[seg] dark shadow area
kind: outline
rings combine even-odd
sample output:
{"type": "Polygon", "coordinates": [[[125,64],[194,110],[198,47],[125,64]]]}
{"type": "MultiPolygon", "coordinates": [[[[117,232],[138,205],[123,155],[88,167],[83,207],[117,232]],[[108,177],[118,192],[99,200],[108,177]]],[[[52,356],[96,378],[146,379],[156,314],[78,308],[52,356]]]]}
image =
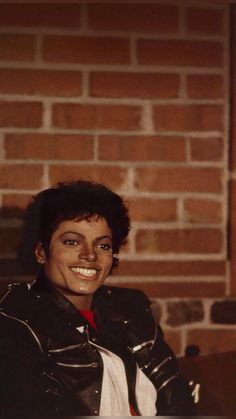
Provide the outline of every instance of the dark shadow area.
{"type": "Polygon", "coordinates": [[[14,218],[12,219],[19,218],[20,220],[24,218],[25,211],[23,208],[15,207],[8,207],[10,206],[4,207],[4,206],[0,208],[0,218],[5,219],[9,219],[14,218]]]}
{"type": "Polygon", "coordinates": [[[200,384],[200,390],[199,392],[200,400],[197,406],[197,415],[202,416],[236,416],[236,399],[235,395],[236,381],[236,351],[232,351],[230,352],[218,353],[209,355],[205,355],[185,357],[178,359],[181,371],[189,381],[193,381],[200,384]]]}
{"type": "Polygon", "coordinates": [[[21,265],[17,255],[18,251],[18,247],[22,237],[22,221],[24,217],[25,211],[24,209],[17,207],[2,207],[0,210],[0,253],[1,257],[0,262],[0,296],[4,293],[9,283],[20,282],[27,282],[32,279],[27,272],[23,269],[21,265]]]}

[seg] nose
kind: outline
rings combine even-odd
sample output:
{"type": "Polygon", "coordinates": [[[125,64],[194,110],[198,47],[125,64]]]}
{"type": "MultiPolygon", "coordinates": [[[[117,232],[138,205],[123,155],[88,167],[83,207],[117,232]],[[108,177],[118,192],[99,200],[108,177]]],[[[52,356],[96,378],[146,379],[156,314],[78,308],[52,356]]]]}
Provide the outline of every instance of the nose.
{"type": "Polygon", "coordinates": [[[92,261],[96,260],[97,255],[92,245],[84,244],[82,248],[80,250],[79,254],[79,258],[82,260],[86,260],[91,262],[92,261]]]}

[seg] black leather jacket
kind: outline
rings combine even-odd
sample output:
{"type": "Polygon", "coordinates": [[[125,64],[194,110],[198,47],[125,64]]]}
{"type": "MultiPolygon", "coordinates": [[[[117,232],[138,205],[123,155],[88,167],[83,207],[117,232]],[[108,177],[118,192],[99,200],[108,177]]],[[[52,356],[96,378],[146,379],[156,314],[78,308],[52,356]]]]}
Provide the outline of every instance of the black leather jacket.
{"type": "Polygon", "coordinates": [[[0,388],[0,413],[46,415],[44,414],[63,415],[99,415],[103,370],[102,359],[94,343],[111,351],[120,357],[124,362],[128,385],[130,402],[139,416],[140,412],[135,399],[135,389],[136,369],[138,365],[155,386],[157,392],[156,415],[194,415],[194,405],[188,384],[179,372],[175,356],[163,339],[163,334],[149,308],[150,302],[142,292],[136,290],[103,286],[93,296],[93,307],[97,329],[95,330],[67,299],[54,290],[44,278],[39,278],[31,287],[26,284],[13,285],[0,301],[0,369],[1,373],[0,388]]]}

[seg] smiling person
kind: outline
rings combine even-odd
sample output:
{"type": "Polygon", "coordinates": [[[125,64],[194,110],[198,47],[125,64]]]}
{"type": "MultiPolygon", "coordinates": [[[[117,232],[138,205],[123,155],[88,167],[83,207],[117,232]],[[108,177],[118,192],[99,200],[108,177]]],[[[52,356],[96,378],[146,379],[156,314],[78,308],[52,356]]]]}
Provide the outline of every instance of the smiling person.
{"type": "Polygon", "coordinates": [[[69,183],[61,183],[36,195],[27,208],[24,229],[24,234],[19,253],[21,262],[28,271],[35,274],[35,280],[30,283],[13,284],[2,297],[0,303],[0,414],[79,415],[117,416],[190,415],[194,413],[193,401],[189,387],[179,370],[175,356],[164,340],[162,331],[150,308],[150,301],[142,292],[137,290],[106,286],[104,282],[118,262],[117,256],[128,235],[130,224],[127,207],[121,197],[102,185],[83,180],[69,183]]]}

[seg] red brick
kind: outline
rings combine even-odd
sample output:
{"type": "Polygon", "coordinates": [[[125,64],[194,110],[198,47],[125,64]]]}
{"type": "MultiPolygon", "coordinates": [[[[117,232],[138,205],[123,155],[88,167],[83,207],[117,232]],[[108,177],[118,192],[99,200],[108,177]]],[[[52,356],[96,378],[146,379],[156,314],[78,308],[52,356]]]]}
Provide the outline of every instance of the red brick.
{"type": "Polygon", "coordinates": [[[21,236],[21,232],[19,228],[0,228],[0,252],[2,256],[6,255],[15,254],[17,250],[17,247],[20,241],[21,236]]]}
{"type": "Polygon", "coordinates": [[[135,31],[142,32],[162,32],[166,33],[173,32],[177,32],[179,27],[179,23],[178,8],[173,5],[155,4],[149,3],[149,5],[136,3],[134,4],[130,3],[96,4],[94,3],[89,5],[89,11],[88,18],[90,27],[94,29],[105,30],[119,30],[127,32],[135,31]]]}
{"type": "Polygon", "coordinates": [[[198,131],[219,130],[223,130],[223,109],[221,105],[153,105],[153,117],[156,130],[181,131],[198,131]]]}
{"type": "Polygon", "coordinates": [[[223,220],[222,208],[222,204],[223,203],[204,199],[187,199],[184,203],[185,217],[187,221],[194,223],[209,223],[207,224],[216,223],[221,223],[223,220]]]}
{"type": "Polygon", "coordinates": [[[112,73],[106,72],[91,73],[90,78],[90,95],[97,97],[104,97],[121,98],[125,97],[148,98],[174,98],[178,97],[179,91],[179,75],[175,74],[141,73],[126,73],[116,72],[112,73]]]}
{"type": "Polygon", "coordinates": [[[125,255],[131,252],[131,244],[128,240],[124,245],[123,244],[120,250],[120,255],[125,255]]]}
{"type": "MultiPolygon", "coordinates": [[[[236,112],[234,112],[235,105],[234,105],[230,108],[232,109],[231,116],[231,139],[230,143],[231,147],[231,152],[229,157],[230,165],[231,170],[236,170],[236,112]]],[[[236,98],[236,94],[235,92],[235,96],[236,98]]],[[[235,102],[236,104],[236,101],[235,102]]]]}
{"type": "Polygon", "coordinates": [[[168,199],[146,198],[127,198],[128,204],[129,206],[131,219],[134,221],[161,222],[176,221],[177,217],[176,199],[168,199]]]}
{"type": "Polygon", "coordinates": [[[137,46],[137,55],[139,64],[154,65],[160,65],[201,67],[222,67],[223,63],[223,47],[221,43],[216,41],[178,40],[145,40],[143,39],[138,41],[137,46]]]}
{"type": "Polygon", "coordinates": [[[183,301],[167,301],[167,311],[168,315],[166,320],[166,324],[172,327],[180,327],[185,325],[189,325],[193,326],[194,323],[198,322],[202,322],[204,318],[204,313],[203,302],[199,299],[200,300],[194,299],[191,299],[183,301]]]}
{"type": "Polygon", "coordinates": [[[147,168],[138,168],[135,172],[135,186],[140,191],[165,192],[186,192],[219,193],[222,191],[222,170],[217,168],[195,167],[169,167],[161,168],[149,167],[147,168]]]}
{"type": "Polygon", "coordinates": [[[82,179],[90,180],[104,184],[113,189],[120,188],[124,182],[126,178],[127,174],[126,170],[121,168],[109,166],[104,166],[88,165],[84,166],[80,165],[72,166],[62,166],[56,165],[50,167],[49,175],[51,184],[54,184],[60,181],[68,181],[82,179]]]}
{"type": "Polygon", "coordinates": [[[172,137],[150,136],[145,135],[141,136],[121,136],[115,135],[111,136],[107,135],[99,137],[99,158],[102,160],[110,160],[114,161],[118,160],[123,161],[182,161],[186,160],[185,140],[184,138],[171,136],[172,137]]]}
{"type": "Polygon", "coordinates": [[[21,216],[26,207],[31,199],[31,195],[27,194],[23,194],[17,193],[19,194],[13,193],[5,193],[3,194],[2,195],[2,205],[1,214],[5,217],[17,216],[21,216]]]}
{"type": "Polygon", "coordinates": [[[215,324],[228,325],[235,325],[236,323],[236,300],[227,298],[221,301],[216,301],[211,305],[210,312],[210,316],[211,322],[215,324]]]}
{"type": "Polygon", "coordinates": [[[41,3],[33,4],[25,3],[23,4],[0,4],[0,26],[22,26],[29,27],[33,26],[40,27],[38,26],[55,27],[74,27],[78,28],[80,25],[80,5],[68,3],[66,4],[59,3],[55,5],[51,4],[39,4],[41,3]]]}
{"type": "Polygon", "coordinates": [[[34,60],[36,45],[36,39],[34,35],[14,34],[1,34],[0,39],[0,59],[10,61],[32,61],[34,60]]]}
{"type": "Polygon", "coordinates": [[[90,104],[86,105],[76,104],[62,104],[58,103],[53,105],[53,123],[56,127],[73,129],[77,128],[84,129],[105,129],[128,130],[133,130],[140,129],[141,121],[141,107],[137,106],[121,105],[100,105],[90,104]]]}
{"type": "Polygon", "coordinates": [[[5,165],[1,164],[0,167],[0,188],[5,189],[40,189],[42,182],[43,170],[42,166],[36,165],[27,165],[23,164],[13,165],[14,164],[9,165],[5,165]]]}
{"type": "MultiPolygon", "coordinates": [[[[236,25],[232,23],[231,28],[231,38],[230,61],[230,92],[231,104],[230,108],[231,108],[230,114],[231,124],[230,122],[231,130],[230,136],[231,138],[231,152],[229,158],[230,166],[231,170],[236,170],[236,111],[235,113],[236,105],[236,25]]],[[[236,22],[236,8],[234,5],[231,9],[232,18],[232,22],[236,22]]]]}
{"type": "Polygon", "coordinates": [[[137,252],[141,252],[147,254],[164,254],[173,252],[179,254],[185,253],[190,254],[197,254],[220,253],[222,250],[223,242],[222,231],[219,229],[200,228],[198,229],[173,229],[171,230],[167,229],[155,230],[147,229],[145,230],[139,229],[136,235],[136,246],[137,252]]]}
{"type": "MultiPolygon", "coordinates": [[[[236,171],[236,112],[233,111],[233,110],[235,106],[234,104],[231,108],[232,109],[231,116],[231,139],[230,143],[231,147],[231,152],[229,158],[230,163],[230,167],[232,171],[236,171]]],[[[236,93],[235,96],[236,98],[236,93]]]]}
{"type": "Polygon", "coordinates": [[[159,303],[158,301],[153,300],[151,303],[151,308],[152,312],[157,320],[160,321],[162,317],[162,308],[159,303]]]}
{"type": "Polygon", "coordinates": [[[223,152],[224,146],[222,138],[218,137],[215,138],[192,138],[190,142],[190,146],[191,160],[196,161],[222,161],[223,159],[223,152]]]}
{"type": "Polygon", "coordinates": [[[25,94],[36,95],[38,94],[46,96],[80,96],[82,88],[81,81],[81,73],[77,71],[62,71],[15,69],[0,69],[0,89],[1,93],[25,94]]]}
{"type": "Polygon", "coordinates": [[[229,186],[230,197],[229,220],[229,229],[230,233],[229,240],[229,259],[231,263],[230,291],[231,295],[236,296],[236,180],[231,179],[229,186]]]}
{"type": "Polygon", "coordinates": [[[188,97],[192,98],[215,99],[222,99],[224,95],[223,82],[223,77],[220,75],[204,75],[196,74],[187,76],[187,91],[188,97]]]}
{"type": "Polygon", "coordinates": [[[187,345],[197,345],[200,349],[201,355],[205,354],[230,351],[235,349],[236,332],[235,327],[228,329],[199,329],[191,330],[187,332],[187,345]]]}
{"type": "Polygon", "coordinates": [[[17,127],[36,128],[40,127],[42,119],[42,104],[38,102],[6,102],[0,101],[0,127],[17,127]]]}
{"type": "MultiPolygon", "coordinates": [[[[150,298],[166,298],[181,297],[179,298],[188,297],[195,297],[197,298],[202,297],[215,298],[224,296],[226,287],[225,282],[185,282],[142,282],[144,283],[136,282],[130,282],[126,281],[128,282],[117,283],[117,286],[121,286],[125,288],[134,288],[142,290],[150,298]]],[[[113,285],[116,285],[114,277],[113,279],[113,285]]]]}
{"type": "MultiPolygon", "coordinates": [[[[23,279],[24,281],[25,277],[25,272],[19,265],[17,258],[13,258],[8,257],[10,258],[1,258],[0,271],[0,277],[3,277],[10,276],[15,277],[19,275],[21,280],[23,279]]],[[[3,281],[2,278],[0,280],[0,287],[3,285],[4,279],[3,281]]],[[[2,290],[0,289],[0,294],[2,290]]],[[[12,282],[15,280],[13,279],[14,280],[10,282],[12,282]]]]}
{"type": "Polygon", "coordinates": [[[224,276],[226,273],[226,261],[211,261],[197,260],[187,261],[169,260],[165,261],[161,260],[156,261],[152,260],[134,260],[130,261],[122,260],[119,263],[118,267],[114,269],[114,274],[122,276],[152,276],[159,277],[161,276],[174,277],[178,276],[183,277],[214,276],[224,276]]]}
{"type": "Polygon", "coordinates": [[[56,62],[90,64],[129,64],[130,60],[129,43],[127,39],[121,38],[90,37],[74,36],[57,36],[52,35],[45,37],[43,45],[43,57],[45,61],[56,62]]]}
{"type": "Polygon", "coordinates": [[[179,355],[181,351],[181,336],[179,331],[175,331],[165,330],[164,331],[165,340],[175,354],[175,355],[179,355]]]}
{"type": "Polygon", "coordinates": [[[186,25],[189,33],[212,34],[222,34],[223,30],[223,10],[218,9],[196,8],[190,8],[186,10],[186,25]]]}
{"type": "Polygon", "coordinates": [[[8,134],[5,138],[5,146],[6,158],[13,159],[29,159],[62,160],[84,160],[93,158],[93,146],[94,144],[93,137],[88,135],[71,135],[49,134],[36,134],[8,134]]]}

